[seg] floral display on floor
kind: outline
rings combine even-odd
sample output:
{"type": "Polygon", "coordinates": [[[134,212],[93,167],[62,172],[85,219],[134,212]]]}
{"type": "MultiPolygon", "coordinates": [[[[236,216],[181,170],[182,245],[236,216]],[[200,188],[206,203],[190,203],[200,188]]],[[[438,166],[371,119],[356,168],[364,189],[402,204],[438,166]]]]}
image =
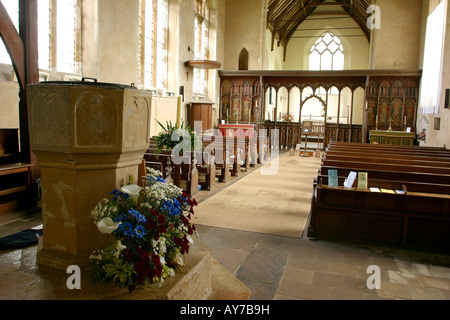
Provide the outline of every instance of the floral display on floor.
{"type": "Polygon", "coordinates": [[[197,235],[195,226],[190,222],[197,202],[179,188],[163,180],[161,172],[148,168],[144,188],[136,185],[126,185],[117,190],[112,191],[110,197],[102,200],[92,211],[92,215],[100,232],[113,235],[116,241],[110,247],[93,252],[90,258],[90,276],[92,281],[98,281],[102,283],[115,283],[128,288],[131,293],[139,285],[150,285],[163,282],[166,278],[175,275],[176,270],[184,266],[183,255],[189,253],[190,246],[193,242],[192,235],[197,235]]]}

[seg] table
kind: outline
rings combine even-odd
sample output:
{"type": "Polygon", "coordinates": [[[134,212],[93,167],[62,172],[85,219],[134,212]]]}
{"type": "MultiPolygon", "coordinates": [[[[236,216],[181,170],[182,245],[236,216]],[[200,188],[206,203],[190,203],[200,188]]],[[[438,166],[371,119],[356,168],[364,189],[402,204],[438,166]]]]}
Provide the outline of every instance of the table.
{"type": "Polygon", "coordinates": [[[237,137],[241,138],[244,137],[255,138],[255,126],[250,124],[220,124],[219,127],[219,131],[221,136],[230,137],[237,137]]]}
{"type": "Polygon", "coordinates": [[[416,135],[414,132],[394,131],[388,131],[374,130],[370,132],[370,143],[373,144],[375,143],[387,145],[394,145],[413,146],[416,135]]]}

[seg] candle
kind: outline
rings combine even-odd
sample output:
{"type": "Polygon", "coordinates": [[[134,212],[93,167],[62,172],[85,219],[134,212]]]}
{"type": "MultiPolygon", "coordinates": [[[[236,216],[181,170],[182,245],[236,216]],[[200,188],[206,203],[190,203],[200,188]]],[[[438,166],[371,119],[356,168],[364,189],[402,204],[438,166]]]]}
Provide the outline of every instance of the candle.
{"type": "Polygon", "coordinates": [[[181,128],[181,112],[182,100],[182,96],[178,96],[177,107],[177,115],[176,128],[179,129],[181,128]]]}

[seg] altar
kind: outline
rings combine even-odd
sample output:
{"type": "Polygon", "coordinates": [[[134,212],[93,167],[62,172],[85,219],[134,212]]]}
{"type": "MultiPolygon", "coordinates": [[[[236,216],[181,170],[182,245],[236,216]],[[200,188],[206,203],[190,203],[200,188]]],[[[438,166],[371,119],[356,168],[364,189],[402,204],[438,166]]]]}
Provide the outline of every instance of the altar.
{"type": "Polygon", "coordinates": [[[244,137],[255,138],[255,125],[249,124],[219,124],[219,132],[221,136],[228,137],[237,137],[241,138],[244,137]]]}
{"type": "Polygon", "coordinates": [[[373,144],[396,145],[413,146],[416,135],[414,132],[396,131],[388,131],[374,130],[370,132],[370,143],[373,144]]]}

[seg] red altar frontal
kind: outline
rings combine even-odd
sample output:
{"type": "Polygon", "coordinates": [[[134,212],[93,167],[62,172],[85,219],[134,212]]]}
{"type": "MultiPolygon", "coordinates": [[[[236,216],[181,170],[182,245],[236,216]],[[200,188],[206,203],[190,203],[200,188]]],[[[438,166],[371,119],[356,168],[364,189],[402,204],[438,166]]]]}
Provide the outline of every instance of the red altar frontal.
{"type": "Polygon", "coordinates": [[[255,126],[250,124],[220,124],[219,127],[219,131],[221,136],[230,137],[245,137],[254,138],[255,136],[255,126]]]}

